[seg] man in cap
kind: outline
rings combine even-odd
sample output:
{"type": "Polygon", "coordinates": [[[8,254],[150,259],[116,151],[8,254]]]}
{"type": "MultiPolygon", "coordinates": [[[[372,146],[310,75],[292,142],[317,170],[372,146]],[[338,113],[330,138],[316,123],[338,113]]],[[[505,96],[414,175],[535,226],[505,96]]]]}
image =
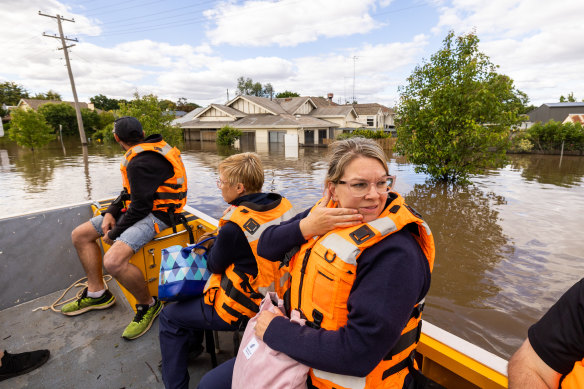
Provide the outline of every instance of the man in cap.
{"type": "Polygon", "coordinates": [[[187,190],[186,173],[178,149],[167,144],[158,133],[145,138],[141,124],[136,118],[127,116],[115,120],[113,132],[115,139],[126,152],[121,165],[122,180],[124,189],[118,198],[112,202],[106,211],[75,228],[72,234],[72,240],[88,279],[87,286],[79,299],[63,306],[61,311],[64,315],[73,316],[93,310],[110,308],[115,302],[115,297],[107,288],[103,281],[102,266],[136,298],[136,314],[133,320],[126,328],[122,337],[128,340],[134,339],[144,334],[150,327],[162,308],[161,302],[150,294],[140,269],[129,262],[132,256],[153,238],[159,232],[173,225],[175,213],[180,213],[186,202],[187,190]],[[112,246],[102,258],[100,249],[97,243],[99,237],[112,246]]]}

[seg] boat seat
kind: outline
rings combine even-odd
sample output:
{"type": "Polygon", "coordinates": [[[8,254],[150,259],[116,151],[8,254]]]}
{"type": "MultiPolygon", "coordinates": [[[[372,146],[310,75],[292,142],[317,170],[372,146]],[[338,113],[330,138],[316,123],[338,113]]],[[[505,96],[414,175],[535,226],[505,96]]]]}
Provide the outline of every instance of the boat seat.
{"type": "MultiPolygon", "coordinates": [[[[189,233],[181,223],[176,226],[176,232],[171,228],[164,229],[155,236],[152,240],[133,255],[129,262],[139,268],[144,276],[144,280],[147,284],[150,293],[153,297],[158,295],[158,286],[161,256],[161,251],[164,249],[174,245],[180,245],[185,246],[189,244],[189,233]]],[[[198,218],[185,210],[181,213],[185,218],[193,233],[195,242],[206,232],[214,230],[216,228],[204,220],[198,218]]],[[[91,205],[94,216],[108,207],[113,199],[102,201],[91,205]]],[[[130,305],[135,311],[137,302],[133,295],[118,283],[130,305]]],[[[111,247],[100,238],[100,240],[104,253],[111,247]]]]}

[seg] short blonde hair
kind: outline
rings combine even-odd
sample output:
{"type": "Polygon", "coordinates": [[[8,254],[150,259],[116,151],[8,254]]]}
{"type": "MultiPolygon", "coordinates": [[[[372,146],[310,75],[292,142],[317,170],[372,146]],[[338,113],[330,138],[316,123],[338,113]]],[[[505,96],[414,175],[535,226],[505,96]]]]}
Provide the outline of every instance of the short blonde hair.
{"type": "Polygon", "coordinates": [[[239,183],[243,183],[246,193],[256,193],[261,191],[264,181],[264,175],[263,166],[260,157],[255,153],[247,152],[245,153],[235,154],[221,161],[219,165],[219,171],[227,182],[232,185],[239,183]]]}
{"type": "Polygon", "coordinates": [[[348,164],[355,159],[361,157],[372,158],[378,160],[385,169],[386,174],[390,174],[386,163],[388,162],[385,153],[378,143],[373,140],[360,137],[356,137],[338,141],[331,144],[329,154],[329,166],[325,180],[325,186],[328,182],[337,183],[341,179],[348,164]]]}

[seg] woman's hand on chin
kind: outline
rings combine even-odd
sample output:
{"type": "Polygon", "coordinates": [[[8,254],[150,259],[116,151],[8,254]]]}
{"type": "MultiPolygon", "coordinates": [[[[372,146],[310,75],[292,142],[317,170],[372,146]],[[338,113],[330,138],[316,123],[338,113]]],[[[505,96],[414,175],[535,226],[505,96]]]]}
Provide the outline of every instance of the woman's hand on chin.
{"type": "Polygon", "coordinates": [[[363,217],[356,209],[348,208],[326,208],[330,198],[330,193],[327,188],[323,200],[317,206],[312,209],[308,216],[300,221],[300,229],[305,239],[307,240],[314,236],[321,236],[334,229],[348,227],[362,223],[363,217]]]}

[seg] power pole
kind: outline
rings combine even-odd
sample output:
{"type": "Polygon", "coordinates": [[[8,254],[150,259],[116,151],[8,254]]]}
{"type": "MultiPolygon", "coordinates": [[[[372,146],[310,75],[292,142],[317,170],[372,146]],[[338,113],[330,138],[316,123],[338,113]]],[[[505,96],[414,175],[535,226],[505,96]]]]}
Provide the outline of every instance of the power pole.
{"type": "Polygon", "coordinates": [[[85,135],[82,118],[77,95],[72,71],[68,54],[68,48],[75,46],[75,44],[67,46],[65,41],[71,41],[78,42],[77,38],[71,39],[63,36],[63,31],[61,21],[62,20],[73,22],[75,21],[72,19],[66,19],[59,15],[58,14],[55,16],[44,14],[39,11],[39,15],[56,19],[58,23],[59,37],[55,35],[48,35],[43,32],[43,36],[62,40],[61,41],[63,47],[58,50],[63,50],[73,95],[75,104],[76,115],[77,119],[80,137],[82,145],[87,145],[86,135],[85,135]]]}

